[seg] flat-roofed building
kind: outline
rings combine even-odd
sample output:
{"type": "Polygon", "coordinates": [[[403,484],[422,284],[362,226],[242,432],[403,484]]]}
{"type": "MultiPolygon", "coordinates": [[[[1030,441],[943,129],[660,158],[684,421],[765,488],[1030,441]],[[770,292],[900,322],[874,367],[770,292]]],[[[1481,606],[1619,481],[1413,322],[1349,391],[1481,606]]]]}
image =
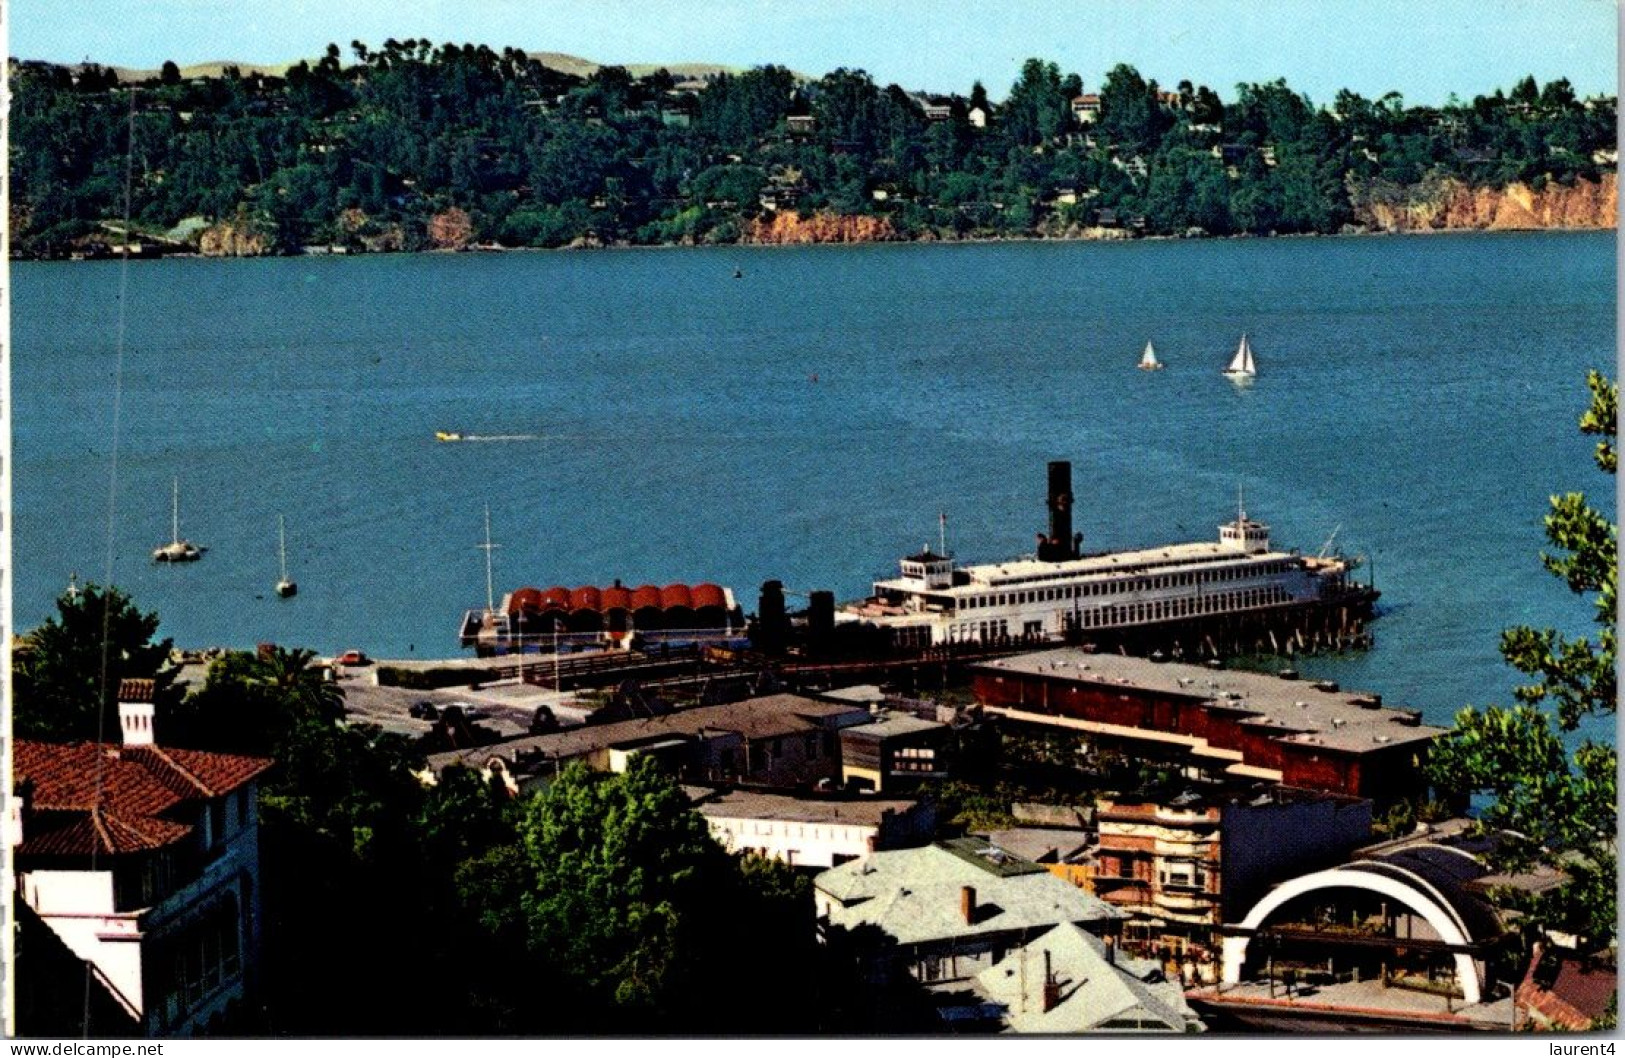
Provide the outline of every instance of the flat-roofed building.
{"type": "Polygon", "coordinates": [[[843,728],[840,733],[842,760],[842,780],[845,785],[887,792],[917,788],[922,780],[947,778],[954,734],[948,725],[900,711],[875,712],[870,723],[843,728]]]}
{"type": "Polygon", "coordinates": [[[1420,724],[1420,712],[1385,707],[1378,695],[1341,690],[1335,683],[1307,681],[1254,673],[1061,648],[990,662],[972,668],[975,694],[986,715],[1078,733],[1087,739],[1219,777],[1254,779],[1384,801],[1426,792],[1421,766],[1429,746],[1444,730],[1420,724]]]}
{"type": "Polygon", "coordinates": [[[687,790],[716,840],[731,852],[749,852],[799,867],[829,868],[873,852],[925,844],[935,835],[936,811],[932,801],[899,798],[795,795],[778,792],[735,789],[722,790],[690,786],[687,790]]]}

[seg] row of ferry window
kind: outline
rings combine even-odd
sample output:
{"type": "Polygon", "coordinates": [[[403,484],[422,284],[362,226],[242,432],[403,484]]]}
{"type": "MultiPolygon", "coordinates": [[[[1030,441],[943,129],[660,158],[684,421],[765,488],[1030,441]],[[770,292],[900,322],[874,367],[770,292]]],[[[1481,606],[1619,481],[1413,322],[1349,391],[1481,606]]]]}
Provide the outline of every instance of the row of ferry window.
{"type": "MultiPolygon", "coordinates": [[[[1079,611],[1077,615],[1078,627],[1093,628],[1245,609],[1258,606],[1290,602],[1290,596],[1282,588],[1272,587],[1198,597],[1165,600],[1079,611]]],[[[1007,624],[1004,620],[959,623],[950,627],[950,641],[961,641],[994,638],[1007,634],[1007,624]]]]}
{"type": "Polygon", "coordinates": [[[958,599],[958,609],[964,609],[1000,605],[1017,605],[1036,602],[1053,601],[1092,596],[1118,594],[1232,580],[1279,573],[1285,571],[1285,563],[1271,562],[1261,566],[1238,567],[1127,580],[1106,581],[1073,586],[1032,590],[958,599]]]}
{"type": "Polygon", "coordinates": [[[1291,597],[1281,588],[1266,588],[1206,596],[1158,601],[1079,612],[1081,626],[1087,628],[1150,620],[1156,620],[1250,608],[1257,606],[1288,602],[1291,597]]]}

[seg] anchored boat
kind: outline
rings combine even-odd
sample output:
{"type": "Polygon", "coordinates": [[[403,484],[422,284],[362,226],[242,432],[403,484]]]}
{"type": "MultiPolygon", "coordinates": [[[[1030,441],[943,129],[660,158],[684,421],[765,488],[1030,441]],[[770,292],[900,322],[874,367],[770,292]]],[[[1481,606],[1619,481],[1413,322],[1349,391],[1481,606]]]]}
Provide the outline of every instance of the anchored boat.
{"type": "Polygon", "coordinates": [[[180,537],[178,525],[178,477],[173,481],[172,494],[172,541],[153,550],[153,560],[157,562],[170,563],[196,561],[202,557],[204,549],[180,537]]]}
{"type": "Polygon", "coordinates": [[[279,513],[279,545],[280,579],[276,584],[274,590],[279,597],[288,598],[297,594],[297,584],[289,578],[287,571],[285,543],[285,535],[284,518],[279,513]]]}
{"type": "Polygon", "coordinates": [[[1152,342],[1148,341],[1138,364],[1139,369],[1147,371],[1160,370],[1165,366],[1157,359],[1152,342]]]}

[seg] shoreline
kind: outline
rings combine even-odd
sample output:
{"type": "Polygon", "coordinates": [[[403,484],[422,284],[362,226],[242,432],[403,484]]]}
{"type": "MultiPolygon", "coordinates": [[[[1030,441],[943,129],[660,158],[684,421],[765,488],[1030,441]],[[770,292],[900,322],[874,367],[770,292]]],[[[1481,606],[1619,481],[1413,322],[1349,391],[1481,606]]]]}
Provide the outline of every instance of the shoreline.
{"type": "MultiPolygon", "coordinates": [[[[549,247],[484,245],[455,248],[374,251],[349,250],[339,253],[206,254],[195,251],[134,255],[128,258],[133,263],[172,259],[201,260],[235,260],[439,255],[444,256],[499,254],[666,250],[738,250],[872,246],[935,245],[984,245],[1006,243],[1088,243],[1107,244],[1328,239],[1419,236],[1424,237],[1476,234],[1510,236],[1548,233],[1619,232],[1616,225],[1506,228],[1484,227],[1453,227],[1255,234],[1205,235],[981,235],[946,238],[940,237],[829,241],[683,243],[679,242],[652,243],[616,242],[549,247]]],[[[11,255],[7,261],[38,263],[86,263],[122,261],[123,255],[112,253],[102,256],[55,256],[11,255]]]]}

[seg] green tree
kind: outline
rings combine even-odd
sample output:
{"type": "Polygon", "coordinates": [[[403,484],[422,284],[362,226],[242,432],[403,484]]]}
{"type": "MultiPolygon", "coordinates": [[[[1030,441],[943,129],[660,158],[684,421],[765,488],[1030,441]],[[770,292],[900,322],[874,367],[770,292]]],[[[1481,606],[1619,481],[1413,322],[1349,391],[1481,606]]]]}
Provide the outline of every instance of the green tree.
{"type": "MultiPolygon", "coordinates": [[[[456,873],[460,902],[485,938],[472,960],[504,966],[504,974],[482,1001],[514,1032],[631,1034],[716,1031],[716,996],[729,996],[729,1024],[740,1032],[803,1033],[830,1026],[821,1018],[819,972],[810,889],[789,867],[730,856],[717,844],[683,792],[646,757],[619,775],[595,774],[574,764],[522,807],[515,842],[495,845],[464,861],[456,873]],[[544,1009],[525,999],[543,986],[553,1001],[544,1009]]],[[[467,805],[471,790],[464,789],[456,803],[467,805]]]]}
{"type": "Polygon", "coordinates": [[[81,590],[69,590],[56,600],[57,613],[28,634],[13,653],[13,729],[16,736],[58,741],[100,738],[116,742],[121,738],[116,698],[121,680],[133,678],[155,680],[155,703],[161,714],[173,701],[174,670],[169,664],[171,640],[153,641],[160,623],[157,613],[142,613],[122,590],[88,584],[81,590]]]}
{"type": "Polygon", "coordinates": [[[285,757],[289,742],[303,723],[332,726],[343,716],[343,691],[313,664],[314,651],[270,646],[257,653],[231,652],[211,662],[204,684],[171,709],[164,739],[176,745],[247,754],[285,757]]]}
{"type": "MultiPolygon", "coordinates": [[[[1546,520],[1547,537],[1558,553],[1542,555],[1546,568],[1564,580],[1573,592],[1592,599],[1597,638],[1569,638],[1552,629],[1511,628],[1502,635],[1502,654],[1512,666],[1534,679],[1514,692],[1520,705],[1459,712],[1454,731],[1437,745],[1429,760],[1434,783],[1443,791],[1484,793],[1494,798],[1481,815],[1484,826],[1513,832],[1492,857],[1496,866],[1513,871],[1553,857],[1570,881],[1555,892],[1531,898],[1503,897],[1523,909],[1530,927],[1573,932],[1598,949],[1613,941],[1617,935],[1616,749],[1584,738],[1571,752],[1568,741],[1586,717],[1613,715],[1617,706],[1617,528],[1579,492],[1553,498],[1546,520]],[[1544,702],[1555,705],[1554,713],[1541,710],[1544,702]]],[[[1580,421],[1582,432],[1599,437],[1594,456],[1597,466],[1612,476],[1617,470],[1617,384],[1595,371],[1588,378],[1592,402],[1580,421]]]]}

